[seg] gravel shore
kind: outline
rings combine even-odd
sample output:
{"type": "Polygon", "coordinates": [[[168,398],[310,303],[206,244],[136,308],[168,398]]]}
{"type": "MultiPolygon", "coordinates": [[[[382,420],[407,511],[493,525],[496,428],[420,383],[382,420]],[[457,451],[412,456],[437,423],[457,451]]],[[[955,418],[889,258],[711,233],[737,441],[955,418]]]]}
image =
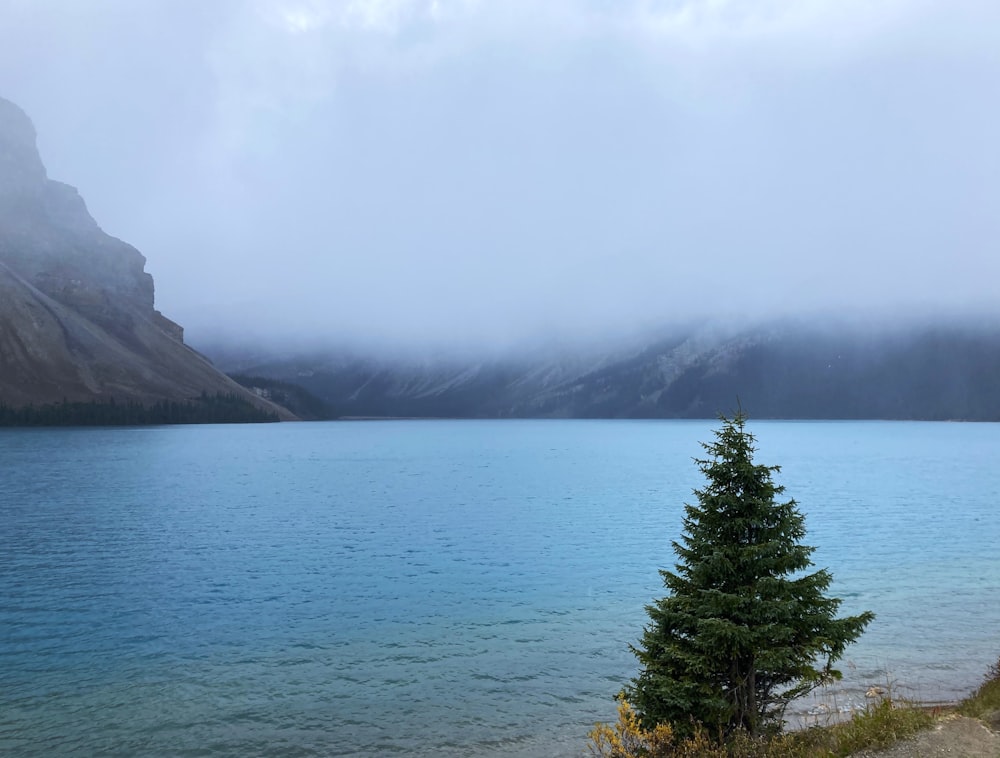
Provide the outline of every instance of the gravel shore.
{"type": "Polygon", "coordinates": [[[989,728],[1000,729],[1000,724],[997,719],[992,719],[990,726],[977,719],[952,714],[941,718],[937,724],[931,729],[883,750],[877,751],[867,751],[857,754],[855,758],[937,758],[941,756],[952,758],[1000,758],[1000,733],[989,728]]]}

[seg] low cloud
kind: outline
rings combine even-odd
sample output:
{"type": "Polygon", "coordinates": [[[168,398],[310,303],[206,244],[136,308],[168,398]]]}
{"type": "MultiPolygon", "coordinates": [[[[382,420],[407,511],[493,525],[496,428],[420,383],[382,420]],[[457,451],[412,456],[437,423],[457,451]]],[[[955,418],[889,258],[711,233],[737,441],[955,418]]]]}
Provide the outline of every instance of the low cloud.
{"type": "Polygon", "coordinates": [[[741,318],[821,309],[897,311],[991,308],[1000,267],[997,201],[1000,196],[1000,104],[990,96],[1000,72],[995,36],[1000,10],[994,3],[792,0],[505,3],[470,0],[248,3],[64,3],[8,1],[0,37],[0,91],[33,115],[50,176],[78,185],[102,227],[142,249],[157,283],[158,306],[186,326],[194,341],[220,333],[388,343],[512,343],[541,336],[608,335],[655,323],[719,314],[741,318]]]}

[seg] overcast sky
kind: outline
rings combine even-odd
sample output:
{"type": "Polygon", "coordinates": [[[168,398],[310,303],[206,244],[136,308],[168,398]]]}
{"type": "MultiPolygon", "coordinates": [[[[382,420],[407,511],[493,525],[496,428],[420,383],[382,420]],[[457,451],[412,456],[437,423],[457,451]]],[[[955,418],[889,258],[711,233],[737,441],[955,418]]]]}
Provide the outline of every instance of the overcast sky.
{"type": "Polygon", "coordinates": [[[535,336],[604,334],[673,319],[721,313],[740,316],[834,308],[892,310],[990,307],[1000,291],[1000,2],[993,0],[274,0],[0,0],[0,92],[33,118],[50,177],[77,185],[102,228],[140,248],[156,281],[158,308],[186,326],[194,343],[221,331],[279,336],[297,333],[363,340],[500,344],[535,336]]]}

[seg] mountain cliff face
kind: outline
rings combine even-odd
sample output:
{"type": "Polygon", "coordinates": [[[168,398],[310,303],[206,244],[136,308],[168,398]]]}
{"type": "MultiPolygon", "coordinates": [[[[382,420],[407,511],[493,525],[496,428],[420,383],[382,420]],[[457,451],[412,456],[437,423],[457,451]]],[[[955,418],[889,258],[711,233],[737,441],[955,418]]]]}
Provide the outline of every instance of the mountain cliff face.
{"type": "Polygon", "coordinates": [[[144,269],[146,260],[134,247],[102,232],[74,187],[49,179],[36,148],[35,127],[16,105],[0,97],[0,404],[13,408],[33,404],[114,400],[139,402],[184,401],[206,394],[235,394],[268,411],[276,410],[223,375],[202,356],[183,344],[183,329],[154,309],[154,280],[144,269]]]}

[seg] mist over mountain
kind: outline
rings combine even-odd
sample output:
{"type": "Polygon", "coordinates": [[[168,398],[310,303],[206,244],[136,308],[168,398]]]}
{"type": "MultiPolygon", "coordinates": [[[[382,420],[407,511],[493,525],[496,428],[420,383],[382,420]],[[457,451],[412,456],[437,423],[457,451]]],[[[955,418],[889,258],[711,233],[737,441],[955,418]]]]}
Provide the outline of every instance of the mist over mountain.
{"type": "Polygon", "coordinates": [[[208,343],[219,369],[184,343],[183,329],[154,308],[154,287],[142,253],[101,230],[74,187],[49,179],[37,152],[33,124],[17,106],[0,98],[0,404],[9,407],[51,403],[119,400],[143,404],[189,400],[202,394],[230,393],[271,412],[276,408],[265,398],[282,395],[309,417],[630,418],[712,417],[741,403],[757,418],[1000,419],[1000,320],[958,309],[883,317],[712,319],[692,317],[665,327],[560,341],[544,335],[512,347],[493,340],[431,348],[418,341],[404,348],[354,340],[352,349],[317,347],[343,340],[335,327],[318,336],[312,323],[304,323],[302,341],[263,340],[246,349],[246,337],[208,343]],[[220,368],[241,378],[248,390],[220,373],[220,368]],[[298,394],[298,386],[320,399],[298,394]]]}
{"type": "Polygon", "coordinates": [[[19,107],[0,97],[0,405],[9,409],[56,403],[118,402],[145,405],[166,402],[188,402],[206,395],[232,395],[270,414],[281,410],[241,388],[184,343],[183,328],[154,309],[154,280],[145,270],[146,259],[134,247],[101,231],[74,187],[49,179],[36,149],[34,125],[19,107]]]}
{"type": "Polygon", "coordinates": [[[912,2],[857,0],[622,0],[613,3],[588,0],[403,0],[200,2],[192,0],[35,0],[5,4],[0,29],[0,92],[26,109],[38,126],[49,172],[79,187],[102,226],[142,250],[157,281],[157,306],[185,327],[190,344],[248,340],[376,345],[380,352],[407,352],[411,347],[516,348],[537,338],[580,340],[694,318],[766,319],[825,309],[920,313],[995,307],[1000,231],[1000,99],[990,96],[1000,78],[1000,4],[991,0],[912,2]]]}
{"type": "MultiPolygon", "coordinates": [[[[982,314],[997,314],[1000,224],[1000,100],[990,96],[1000,75],[1000,4],[978,0],[908,3],[861,0],[623,0],[617,3],[441,0],[220,2],[35,0],[5,6],[0,32],[0,91],[33,114],[50,172],[79,187],[102,225],[141,249],[150,261],[102,237],[72,190],[38,182],[40,167],[21,162],[23,186],[39,187],[30,212],[10,211],[9,231],[54,246],[56,226],[87,240],[95,264],[53,267],[55,279],[7,256],[6,307],[30,322],[25,283],[47,296],[76,343],[88,345],[95,327],[132,357],[108,357],[95,380],[80,376],[66,387],[113,386],[119,363],[143,375],[138,332],[173,328],[152,314],[150,272],[157,277],[157,307],[185,326],[185,339],[244,376],[306,381],[341,413],[351,415],[709,415],[740,398],[757,415],[984,417],[991,415],[992,326],[973,326],[982,314]]],[[[73,374],[74,356],[49,350],[45,375],[73,374]]],[[[25,366],[39,359],[30,347],[10,346],[25,366]]]]}
{"type": "Polygon", "coordinates": [[[561,355],[539,351],[488,358],[446,356],[418,359],[346,351],[275,357],[232,350],[217,352],[217,360],[225,369],[267,376],[300,385],[327,402],[341,416],[376,417],[541,418],[709,418],[742,404],[755,418],[1000,420],[1000,324],[995,320],[972,321],[966,318],[941,318],[867,326],[861,323],[782,320],[742,327],[714,324],[665,330],[660,336],[615,350],[605,347],[561,355]]]}

